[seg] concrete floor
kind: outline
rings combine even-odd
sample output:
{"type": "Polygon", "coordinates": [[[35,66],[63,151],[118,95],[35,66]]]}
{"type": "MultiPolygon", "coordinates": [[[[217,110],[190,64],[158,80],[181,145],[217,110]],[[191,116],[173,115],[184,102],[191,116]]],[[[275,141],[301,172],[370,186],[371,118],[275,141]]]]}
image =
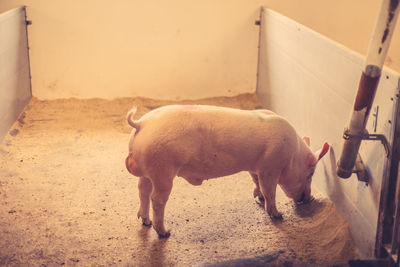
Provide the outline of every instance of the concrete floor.
{"type": "MultiPolygon", "coordinates": [[[[316,200],[308,205],[296,206],[278,189],[277,208],[284,213],[284,221],[272,221],[252,198],[253,184],[249,175],[244,173],[207,181],[197,188],[180,178],[175,179],[173,190],[166,209],[166,225],[171,231],[170,239],[159,239],[153,229],[142,226],[136,215],[139,203],[136,177],[129,174],[124,166],[130,129],[125,122],[125,114],[134,104],[139,106],[137,117],[158,106],[171,103],[140,98],[130,99],[126,98],[110,101],[97,99],[40,101],[34,98],[0,145],[0,266],[186,266],[255,266],[319,266],[346,265],[347,261],[358,257],[346,223],[337,212],[333,204],[313,189],[316,200]]],[[[216,98],[199,101],[203,103],[250,109],[256,108],[258,103],[254,95],[243,95],[233,98],[216,98]]]]}

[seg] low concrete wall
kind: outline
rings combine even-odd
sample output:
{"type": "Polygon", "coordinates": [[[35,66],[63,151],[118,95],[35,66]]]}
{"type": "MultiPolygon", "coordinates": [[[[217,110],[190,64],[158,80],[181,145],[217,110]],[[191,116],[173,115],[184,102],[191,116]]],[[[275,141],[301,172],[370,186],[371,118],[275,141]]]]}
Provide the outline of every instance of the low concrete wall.
{"type": "Polygon", "coordinates": [[[25,8],[22,7],[0,14],[0,90],[0,140],[2,139],[16,119],[31,97],[30,71],[28,49],[28,44],[26,26],[25,8]]]}

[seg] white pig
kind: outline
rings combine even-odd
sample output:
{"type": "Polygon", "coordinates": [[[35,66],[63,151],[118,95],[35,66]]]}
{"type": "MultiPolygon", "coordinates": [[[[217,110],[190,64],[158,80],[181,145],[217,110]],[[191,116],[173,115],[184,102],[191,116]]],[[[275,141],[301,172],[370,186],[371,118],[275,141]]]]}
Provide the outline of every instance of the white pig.
{"type": "Polygon", "coordinates": [[[287,120],[268,110],[244,110],[202,105],[170,105],[158,108],[146,114],[138,120],[133,120],[133,115],[137,112],[135,107],[127,115],[127,121],[133,128],[129,143],[129,154],[125,161],[128,171],[132,174],[139,177],[138,185],[139,189],[140,207],[137,216],[142,219],[143,224],[148,226],[152,225],[160,237],[169,237],[170,233],[164,226],[164,210],[173,185],[174,176],[184,177],[191,185],[201,185],[204,180],[233,174],[242,171],[249,171],[255,183],[254,196],[265,202],[265,209],[272,218],[282,218],[282,214],[276,208],[275,196],[277,183],[279,184],[287,196],[299,202],[308,202],[312,200],[311,191],[311,180],[317,163],[326,153],[329,149],[327,142],[319,152],[313,153],[310,149],[309,138],[300,138],[295,130],[287,120]],[[153,215],[153,223],[149,216],[150,198],[152,203],[153,215]]]}

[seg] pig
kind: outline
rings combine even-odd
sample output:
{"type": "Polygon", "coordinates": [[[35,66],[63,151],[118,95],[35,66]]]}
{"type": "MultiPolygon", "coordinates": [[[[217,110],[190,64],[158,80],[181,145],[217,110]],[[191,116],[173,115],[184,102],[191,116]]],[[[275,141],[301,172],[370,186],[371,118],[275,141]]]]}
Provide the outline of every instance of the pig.
{"type": "Polygon", "coordinates": [[[133,128],[129,139],[129,153],[125,161],[127,170],[135,176],[139,177],[138,183],[140,206],[137,215],[147,227],[152,225],[160,238],[167,238],[171,233],[164,228],[164,213],[166,204],[173,186],[173,180],[175,176],[184,177],[191,185],[200,186],[204,180],[226,176],[242,171],[249,172],[255,184],[253,195],[258,198],[265,208],[266,212],[273,218],[282,219],[282,214],[277,210],[275,196],[278,183],[287,196],[298,202],[306,203],[312,201],[311,188],[311,181],[317,162],[329,151],[329,145],[325,142],[321,150],[315,153],[310,150],[310,138],[300,138],[291,124],[284,118],[268,110],[245,110],[205,105],[169,105],[152,110],[137,120],[133,120],[136,107],[127,113],[127,123],[133,128]],[[153,216],[153,222],[149,218],[150,199],[152,204],[153,216]]]}

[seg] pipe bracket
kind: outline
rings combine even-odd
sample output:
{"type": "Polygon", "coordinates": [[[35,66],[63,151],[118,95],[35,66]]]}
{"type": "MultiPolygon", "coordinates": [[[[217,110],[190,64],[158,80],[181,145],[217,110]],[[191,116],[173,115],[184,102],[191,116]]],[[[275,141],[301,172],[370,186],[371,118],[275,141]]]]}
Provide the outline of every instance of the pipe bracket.
{"type": "Polygon", "coordinates": [[[365,165],[362,160],[360,154],[357,154],[357,156],[354,168],[352,172],[356,174],[358,179],[361,182],[365,182],[367,186],[368,185],[370,178],[370,176],[365,165]]]}
{"type": "Polygon", "coordinates": [[[390,145],[385,135],[381,134],[370,134],[366,131],[361,135],[357,135],[351,134],[349,129],[346,129],[343,134],[343,137],[345,140],[356,139],[366,140],[379,141],[381,142],[385,150],[388,159],[390,157],[391,153],[390,145]]]}

